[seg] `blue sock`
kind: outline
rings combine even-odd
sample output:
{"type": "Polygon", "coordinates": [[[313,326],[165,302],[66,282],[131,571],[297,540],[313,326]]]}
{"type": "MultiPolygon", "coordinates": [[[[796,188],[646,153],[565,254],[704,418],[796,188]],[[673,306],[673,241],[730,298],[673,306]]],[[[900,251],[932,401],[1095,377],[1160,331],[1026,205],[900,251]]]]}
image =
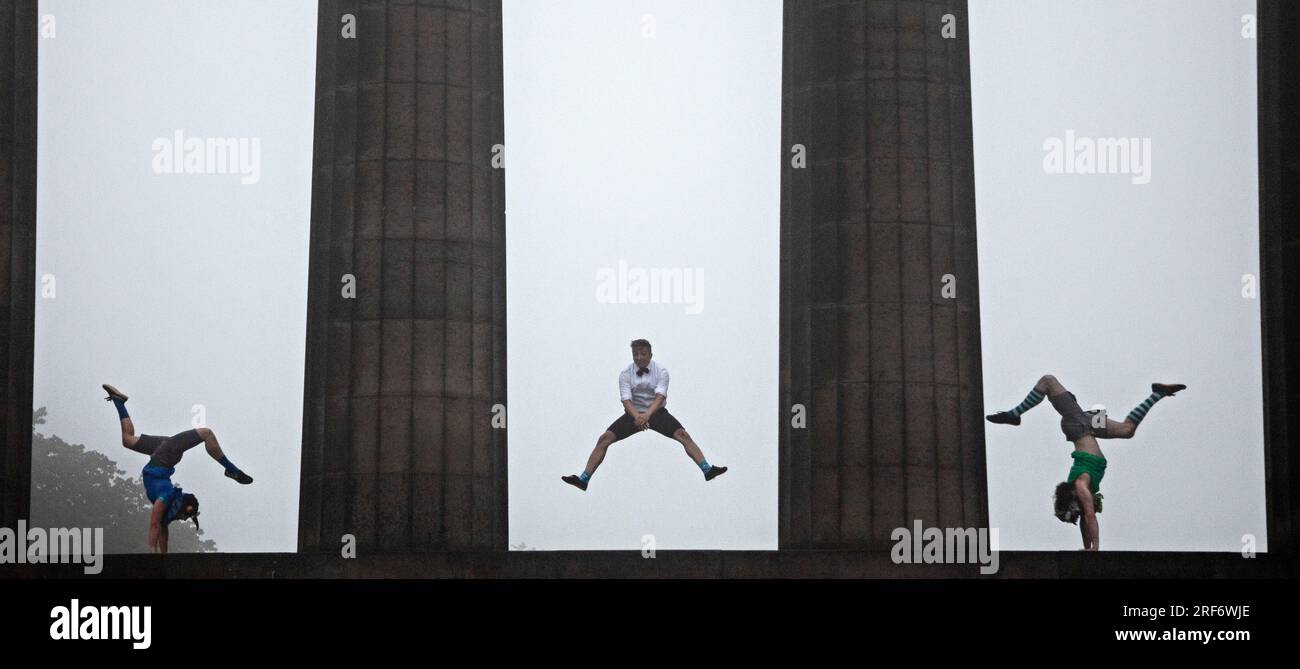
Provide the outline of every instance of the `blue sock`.
{"type": "Polygon", "coordinates": [[[1018,416],[1042,402],[1046,395],[1033,388],[1024,401],[1007,413],[1013,416],[1018,416]]]}
{"type": "Polygon", "coordinates": [[[223,456],[218,462],[228,471],[232,473],[238,473],[240,472],[239,468],[229,461],[227,457],[223,456]]]}
{"type": "Polygon", "coordinates": [[[113,398],[112,401],[115,406],[117,410],[119,415],[119,419],[124,419],[129,417],[129,415],[124,404],[124,402],[117,398],[113,398]]]}
{"type": "Polygon", "coordinates": [[[583,483],[588,482],[591,477],[591,474],[584,470],[579,477],[583,483]]]}
{"type": "Polygon", "coordinates": [[[712,466],[706,460],[702,460],[699,464],[699,466],[702,472],[706,473],[710,470],[712,466]]]}

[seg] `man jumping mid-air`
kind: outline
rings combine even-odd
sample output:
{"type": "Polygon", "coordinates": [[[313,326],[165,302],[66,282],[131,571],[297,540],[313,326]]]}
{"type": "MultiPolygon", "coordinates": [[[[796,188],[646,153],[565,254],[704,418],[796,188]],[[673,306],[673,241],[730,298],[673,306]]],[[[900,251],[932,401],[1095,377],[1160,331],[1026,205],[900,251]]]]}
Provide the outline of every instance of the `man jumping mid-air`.
{"type": "Polygon", "coordinates": [[[631,342],[633,363],[622,371],[619,378],[620,392],[624,413],[601,434],[583,472],[579,475],[562,476],[563,481],[585,491],[589,480],[603,460],[610,445],[640,431],[649,429],[680,442],[688,455],[702,470],[705,480],[709,481],[726,472],[728,467],[710,465],[691,437],[678,421],[666,409],[666,395],[669,382],[668,369],[652,361],[651,344],[643,338],[631,342]]]}
{"type": "Polygon", "coordinates": [[[224,456],[213,431],[205,427],[196,428],[167,437],[148,435],[135,435],[134,427],[125,407],[128,397],[109,384],[102,384],[108,395],[105,400],[113,402],[119,414],[123,447],[151,457],[142,471],[142,479],[148,499],[152,504],[149,538],[150,550],[166,554],[168,545],[168,525],[171,521],[192,519],[198,528],[199,503],[195,495],[183,492],[182,487],[173,485],[170,479],[183,455],[184,451],[200,443],[204,443],[208,454],[225,468],[225,475],[242,484],[251,484],[254,480],[234,465],[224,456]]]}
{"type": "Polygon", "coordinates": [[[1082,516],[1080,529],[1085,550],[1099,550],[1099,528],[1095,513],[1102,511],[1102,496],[1098,490],[1106,468],[1106,461],[1095,439],[1127,439],[1132,437],[1140,423],[1155,403],[1186,388],[1183,384],[1151,384],[1152,394],[1129,413],[1125,421],[1119,422],[1107,418],[1103,424],[1097,410],[1085,412],[1080,407],[1074,395],[1063,387],[1054,376],[1044,375],[1023,402],[1011,410],[988,415],[987,420],[997,424],[1020,425],[1020,415],[1037,405],[1046,397],[1062,417],[1060,426],[1067,440],[1073,442],[1075,450],[1072,456],[1074,461],[1066,481],[1056,485],[1054,503],[1055,515],[1064,522],[1073,524],[1082,516]]]}

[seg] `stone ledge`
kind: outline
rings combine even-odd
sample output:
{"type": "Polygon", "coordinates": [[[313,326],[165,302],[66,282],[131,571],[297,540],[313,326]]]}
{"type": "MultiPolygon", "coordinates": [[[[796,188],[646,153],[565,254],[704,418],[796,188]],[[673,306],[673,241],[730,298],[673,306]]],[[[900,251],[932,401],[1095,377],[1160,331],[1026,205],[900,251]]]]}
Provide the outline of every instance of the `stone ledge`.
{"type": "Polygon", "coordinates": [[[303,578],[479,578],[502,579],[525,578],[724,578],[747,579],[815,578],[916,579],[1095,579],[1251,579],[1300,577],[1300,563],[1287,554],[1262,554],[1248,560],[1235,553],[1077,552],[1000,552],[998,573],[983,577],[977,565],[894,565],[887,551],[785,550],[780,551],[658,551],[654,559],[642,558],[638,551],[548,551],[403,553],[368,555],[346,560],[331,553],[234,553],[157,555],[125,554],[105,556],[101,575],[86,576],[81,565],[0,564],[0,579],[80,578],[111,579],[167,578],[236,579],[303,578]]]}

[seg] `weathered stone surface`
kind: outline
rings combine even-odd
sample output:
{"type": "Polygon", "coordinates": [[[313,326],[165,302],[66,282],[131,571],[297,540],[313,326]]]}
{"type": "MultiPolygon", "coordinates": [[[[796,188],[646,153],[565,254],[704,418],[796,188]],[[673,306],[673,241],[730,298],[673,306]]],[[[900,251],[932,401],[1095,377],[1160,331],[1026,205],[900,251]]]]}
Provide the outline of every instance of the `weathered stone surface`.
{"type": "Polygon", "coordinates": [[[490,427],[491,405],[505,402],[504,170],[491,167],[492,145],[504,143],[500,1],[429,6],[422,3],[321,1],[319,14],[311,252],[299,537],[300,550],[338,550],[342,535],[353,534],[363,552],[504,549],[507,535],[505,432],[490,427]],[[341,35],[343,14],[356,17],[357,38],[341,35]],[[355,300],[342,296],[343,275],[356,277],[355,300]]]}
{"type": "Polygon", "coordinates": [[[988,518],[983,435],[971,130],[966,3],[913,0],[868,0],[811,3],[791,0],[785,3],[783,91],[781,249],[781,397],[784,408],[802,403],[809,411],[808,429],[794,428],[784,413],[780,429],[781,459],[779,544],[782,548],[879,549],[889,544],[890,531],[919,519],[927,525],[986,527],[988,518]],[[798,143],[807,149],[807,168],[792,166],[790,149],[798,143]],[[956,17],[957,38],[944,40],[941,30],[946,12],[956,17]],[[955,298],[943,292],[943,279],[949,273],[958,280],[955,298]]]}

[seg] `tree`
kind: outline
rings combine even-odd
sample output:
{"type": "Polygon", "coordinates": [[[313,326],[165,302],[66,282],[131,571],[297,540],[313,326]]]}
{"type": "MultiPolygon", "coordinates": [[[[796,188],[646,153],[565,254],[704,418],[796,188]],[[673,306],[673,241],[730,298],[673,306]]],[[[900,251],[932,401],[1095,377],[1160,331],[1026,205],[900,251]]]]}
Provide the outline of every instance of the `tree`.
{"type": "MultiPolygon", "coordinates": [[[[105,553],[149,553],[148,542],[150,507],[140,479],[127,477],[114,460],[81,444],[68,444],[55,435],[47,437],[33,430],[31,513],[30,523],[34,526],[49,528],[104,528],[105,553]]],[[[202,539],[202,532],[187,522],[173,522],[169,527],[169,552],[210,552],[218,550],[214,541],[202,539]]],[[[43,406],[34,413],[33,426],[45,424],[46,410],[43,406]]]]}

